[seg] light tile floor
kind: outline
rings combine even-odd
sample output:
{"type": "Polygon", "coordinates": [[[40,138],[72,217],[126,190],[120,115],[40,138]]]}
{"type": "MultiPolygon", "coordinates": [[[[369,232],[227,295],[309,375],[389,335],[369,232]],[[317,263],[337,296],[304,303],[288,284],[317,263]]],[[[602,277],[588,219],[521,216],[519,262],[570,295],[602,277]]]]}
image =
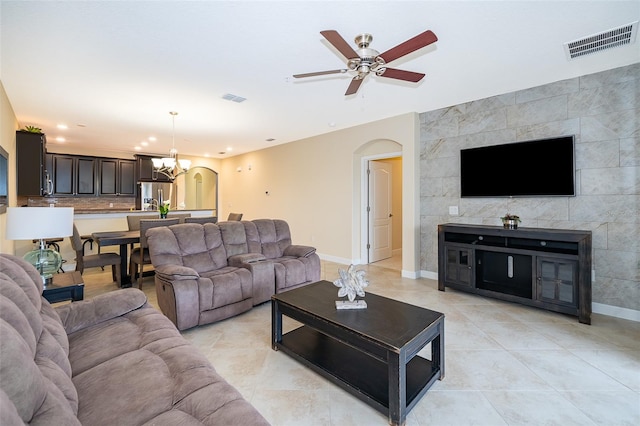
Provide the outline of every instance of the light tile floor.
{"type": "MultiPolygon", "coordinates": [[[[591,326],[578,323],[577,318],[455,291],[439,292],[435,280],[401,278],[398,258],[358,267],[366,271],[370,284],[367,291],[445,313],[445,353],[446,377],[435,384],[408,415],[407,426],[437,425],[640,425],[640,323],[594,314],[591,326]]],[[[233,385],[274,425],[388,425],[386,417],[270,346],[270,303],[265,303],[243,314],[221,322],[184,331],[183,335],[208,357],[219,373],[233,385]]],[[[86,285],[85,298],[116,289],[109,272],[95,268],[84,273],[86,285]]],[[[322,278],[332,281],[338,277],[337,268],[346,266],[322,261],[322,278]]],[[[157,303],[152,277],[146,277],[143,290],[155,307],[157,303]]],[[[295,327],[295,323],[285,319],[285,327],[295,327]]]]}

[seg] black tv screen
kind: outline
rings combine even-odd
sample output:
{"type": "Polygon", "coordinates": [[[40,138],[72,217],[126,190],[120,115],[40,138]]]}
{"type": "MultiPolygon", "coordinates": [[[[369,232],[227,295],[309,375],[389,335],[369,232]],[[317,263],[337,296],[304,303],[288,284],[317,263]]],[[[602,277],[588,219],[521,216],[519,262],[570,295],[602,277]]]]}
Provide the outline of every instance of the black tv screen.
{"type": "Polygon", "coordinates": [[[545,196],[575,196],[574,135],[561,137],[528,141],[466,149],[460,150],[461,184],[461,197],[545,196]]]}

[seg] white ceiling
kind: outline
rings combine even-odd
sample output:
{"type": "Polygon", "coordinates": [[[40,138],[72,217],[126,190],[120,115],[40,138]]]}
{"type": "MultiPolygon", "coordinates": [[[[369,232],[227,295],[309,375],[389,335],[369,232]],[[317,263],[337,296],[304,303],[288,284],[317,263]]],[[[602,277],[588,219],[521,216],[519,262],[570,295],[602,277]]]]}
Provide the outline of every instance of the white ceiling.
{"type": "Polygon", "coordinates": [[[156,136],[142,152],[164,154],[171,148],[171,111],[177,111],[175,144],[180,153],[222,158],[410,112],[421,112],[639,62],[640,42],[568,61],[562,44],[635,21],[640,18],[640,1],[279,1],[155,1],[149,2],[127,1],[0,1],[1,46],[0,78],[21,126],[34,125],[44,130],[51,148],[57,136],[65,136],[68,149],[92,148],[132,153],[140,142],[156,136]],[[297,80],[291,74],[345,68],[343,59],[318,32],[329,29],[337,30],[350,44],[358,33],[369,32],[375,37],[370,47],[382,52],[430,28],[440,41],[391,63],[393,67],[427,74],[418,85],[369,75],[355,96],[343,96],[352,76],[342,74],[297,80]],[[221,99],[227,93],[247,98],[242,104],[221,99]],[[69,126],[65,131],[55,128],[60,122],[69,126]]]}

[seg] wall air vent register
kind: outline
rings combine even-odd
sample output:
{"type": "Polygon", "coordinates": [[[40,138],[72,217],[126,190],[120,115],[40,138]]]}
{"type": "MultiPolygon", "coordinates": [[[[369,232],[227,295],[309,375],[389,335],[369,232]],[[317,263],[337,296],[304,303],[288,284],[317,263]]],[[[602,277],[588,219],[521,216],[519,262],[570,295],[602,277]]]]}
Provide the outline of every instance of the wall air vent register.
{"type": "Polygon", "coordinates": [[[629,24],[616,28],[612,29],[577,40],[565,43],[564,48],[568,60],[574,59],[586,55],[598,52],[612,48],[635,43],[635,41],[638,25],[638,20],[629,24]]]}

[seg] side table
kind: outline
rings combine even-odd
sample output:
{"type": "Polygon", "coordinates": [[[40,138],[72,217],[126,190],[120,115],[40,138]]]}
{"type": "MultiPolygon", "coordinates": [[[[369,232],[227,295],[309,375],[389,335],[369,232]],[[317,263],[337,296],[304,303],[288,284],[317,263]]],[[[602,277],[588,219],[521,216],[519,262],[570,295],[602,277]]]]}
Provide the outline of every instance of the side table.
{"type": "Polygon", "coordinates": [[[47,285],[42,294],[45,299],[51,303],[69,300],[74,301],[78,301],[83,300],[84,294],[84,284],[82,276],[79,271],[72,271],[70,272],[54,274],[53,277],[52,284],[47,285]]]}

